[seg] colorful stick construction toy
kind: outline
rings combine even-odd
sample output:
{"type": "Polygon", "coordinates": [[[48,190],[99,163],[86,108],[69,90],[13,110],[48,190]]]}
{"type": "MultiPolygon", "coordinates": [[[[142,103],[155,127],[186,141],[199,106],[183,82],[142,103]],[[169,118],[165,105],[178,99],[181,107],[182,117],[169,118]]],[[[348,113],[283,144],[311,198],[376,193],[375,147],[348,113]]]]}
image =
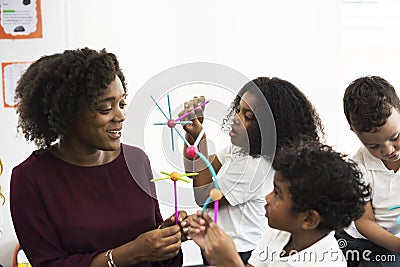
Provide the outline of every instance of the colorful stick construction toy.
{"type": "Polygon", "coordinates": [[[169,179],[173,181],[174,183],[174,191],[175,211],[175,224],[178,224],[178,210],[177,195],[177,191],[176,182],[179,180],[183,181],[187,183],[191,183],[189,182],[191,181],[182,177],[189,176],[194,176],[199,174],[197,173],[190,173],[180,174],[176,172],[169,173],[164,171],[161,171],[162,174],[167,175],[166,177],[151,179],[150,182],[153,182],[163,180],[167,180],[169,179]]]}
{"type": "MultiPolygon", "coordinates": [[[[167,120],[167,122],[163,123],[155,123],[152,125],[167,125],[171,130],[171,137],[172,147],[172,151],[174,151],[174,144],[173,129],[175,129],[175,125],[178,124],[191,124],[192,122],[190,121],[180,122],[181,119],[185,117],[186,116],[181,116],[178,118],[174,120],[173,118],[172,120],[172,114],[171,110],[170,99],[169,94],[167,94],[168,107],[169,113],[169,118],[159,105],[155,99],[151,96],[151,98],[161,112],[167,120]]],[[[187,113],[186,117],[188,115],[187,113]]]]}
{"type": "MultiPolygon", "coordinates": [[[[388,209],[388,210],[392,210],[395,209],[400,208],[400,205],[396,205],[394,206],[393,206],[389,208],[388,209]]],[[[396,220],[397,223],[400,224],[400,216],[398,216],[396,220]]]]}
{"type": "MultiPolygon", "coordinates": [[[[222,198],[223,194],[219,188],[218,181],[216,178],[216,173],[209,160],[199,151],[197,147],[200,142],[202,137],[204,134],[204,130],[203,128],[193,145],[190,145],[189,143],[175,127],[176,124],[188,124],[192,123],[191,121],[187,122],[178,122],[187,116],[192,112],[204,106],[209,102],[208,100],[200,104],[192,110],[185,113],[176,119],[174,121],[172,118],[169,95],[167,94],[169,113],[169,117],[167,116],[152,96],[151,97],[153,101],[162,113],[167,120],[167,123],[154,123],[154,125],[167,125],[171,130],[172,150],[174,151],[173,133],[172,129],[174,129],[187,146],[186,153],[188,156],[193,158],[197,156],[204,161],[212,176],[214,182],[215,188],[210,191],[210,195],[204,204],[202,210],[202,214],[210,203],[214,200],[214,222],[217,223],[218,217],[219,200],[222,198]]],[[[153,181],[169,179],[174,181],[175,203],[175,210],[176,224],[177,222],[177,202],[176,185],[176,181],[172,180],[174,179],[178,180],[180,176],[192,176],[193,174],[188,173],[185,175],[181,175],[174,173],[169,174],[165,172],[161,173],[168,175],[167,177],[150,180],[153,181]],[[172,179],[172,176],[177,177],[172,179]]],[[[188,182],[188,181],[182,180],[188,182]]]]}

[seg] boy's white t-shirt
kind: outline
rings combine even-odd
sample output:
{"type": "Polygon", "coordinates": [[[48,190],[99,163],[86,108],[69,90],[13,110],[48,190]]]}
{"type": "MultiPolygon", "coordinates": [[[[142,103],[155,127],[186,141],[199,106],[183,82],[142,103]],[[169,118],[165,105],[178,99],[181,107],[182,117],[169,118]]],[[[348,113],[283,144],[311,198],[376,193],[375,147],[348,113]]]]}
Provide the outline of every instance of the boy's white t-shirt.
{"type": "MultiPolygon", "coordinates": [[[[230,205],[220,206],[218,214],[218,225],[228,234],[232,237],[238,252],[243,252],[252,250],[256,247],[257,241],[261,237],[266,219],[264,206],[265,204],[265,196],[272,191],[273,171],[271,162],[263,157],[255,158],[240,152],[240,147],[229,145],[217,154],[218,160],[221,162],[222,166],[217,175],[219,186],[224,196],[230,205]]],[[[207,209],[208,214],[213,218],[214,214],[214,209],[207,209]]]]}
{"type": "Polygon", "coordinates": [[[299,252],[295,251],[290,252],[288,256],[280,257],[284,254],[283,249],[288,242],[291,236],[289,232],[273,229],[267,226],[262,237],[259,241],[255,250],[253,251],[248,263],[256,267],[287,267],[291,266],[304,267],[320,266],[341,267],[347,267],[347,263],[334,235],[333,231],[309,247],[299,252]]]}
{"type": "MultiPolygon", "coordinates": [[[[400,236],[400,224],[397,224],[396,220],[399,215],[400,217],[400,209],[395,209],[390,211],[387,209],[393,206],[400,205],[400,172],[395,173],[393,170],[388,170],[381,160],[371,155],[365,147],[361,147],[353,157],[353,160],[357,162],[364,173],[364,179],[366,183],[370,184],[372,190],[371,195],[372,206],[374,210],[375,221],[388,231],[395,235],[400,236]]],[[[356,238],[364,238],[356,229],[354,222],[344,231],[356,238]]]]}

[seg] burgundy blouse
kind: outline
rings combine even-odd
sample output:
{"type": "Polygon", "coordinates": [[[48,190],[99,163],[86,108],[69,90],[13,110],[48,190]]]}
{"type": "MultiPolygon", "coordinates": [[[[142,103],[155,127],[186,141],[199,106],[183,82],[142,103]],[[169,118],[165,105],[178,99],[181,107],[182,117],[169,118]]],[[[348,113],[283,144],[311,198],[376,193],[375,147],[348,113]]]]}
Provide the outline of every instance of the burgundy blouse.
{"type": "MultiPolygon", "coordinates": [[[[84,167],[73,165],[63,161],[44,150],[34,151],[32,155],[19,165],[14,168],[12,173],[10,195],[11,213],[17,237],[29,260],[33,266],[44,266],[87,267],[95,255],[133,240],[143,233],[156,228],[162,221],[157,200],[153,198],[143,190],[133,178],[133,176],[148,181],[153,178],[149,160],[146,154],[139,148],[123,145],[123,152],[114,161],[100,166],[84,167]],[[129,162],[130,172],[125,161],[125,154],[129,155],[129,162]]],[[[172,260],[168,266],[182,266],[182,260],[181,252],[172,260]]],[[[146,262],[134,266],[165,266],[161,263],[152,263],[146,262]]],[[[148,185],[153,191],[154,187],[149,181],[148,185]]]]}

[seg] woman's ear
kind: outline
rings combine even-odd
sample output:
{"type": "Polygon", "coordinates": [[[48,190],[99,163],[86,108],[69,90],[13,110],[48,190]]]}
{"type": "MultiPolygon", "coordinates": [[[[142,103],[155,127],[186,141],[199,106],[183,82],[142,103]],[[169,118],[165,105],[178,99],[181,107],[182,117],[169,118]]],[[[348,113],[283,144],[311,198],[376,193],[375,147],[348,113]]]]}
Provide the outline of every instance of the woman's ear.
{"type": "Polygon", "coordinates": [[[314,229],[317,228],[320,223],[321,219],[321,217],[319,213],[317,211],[313,210],[308,210],[310,211],[303,212],[304,216],[302,226],[303,229],[308,230],[314,229]]]}

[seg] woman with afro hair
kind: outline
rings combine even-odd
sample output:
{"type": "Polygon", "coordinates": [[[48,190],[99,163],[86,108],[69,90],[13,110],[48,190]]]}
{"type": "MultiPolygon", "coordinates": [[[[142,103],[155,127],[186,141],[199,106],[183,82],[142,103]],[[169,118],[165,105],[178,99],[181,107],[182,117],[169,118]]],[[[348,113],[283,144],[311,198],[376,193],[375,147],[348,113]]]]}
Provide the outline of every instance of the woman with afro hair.
{"type": "MultiPolygon", "coordinates": [[[[41,57],[29,67],[19,80],[16,90],[18,122],[19,129],[28,141],[32,141],[39,147],[27,159],[13,169],[10,194],[11,214],[18,239],[32,266],[39,267],[63,266],[67,267],[182,266],[181,240],[185,239],[180,229],[180,224],[176,225],[174,215],[163,222],[157,200],[145,192],[135,181],[133,177],[149,181],[152,177],[150,163],[146,154],[138,148],[120,143],[120,139],[126,114],[125,110],[127,91],[125,78],[115,55],[104,50],[99,51],[83,48],[41,57]],[[132,160],[128,169],[127,154],[132,160]]],[[[186,217],[186,213],[182,211],[179,219],[186,217]]]]}

